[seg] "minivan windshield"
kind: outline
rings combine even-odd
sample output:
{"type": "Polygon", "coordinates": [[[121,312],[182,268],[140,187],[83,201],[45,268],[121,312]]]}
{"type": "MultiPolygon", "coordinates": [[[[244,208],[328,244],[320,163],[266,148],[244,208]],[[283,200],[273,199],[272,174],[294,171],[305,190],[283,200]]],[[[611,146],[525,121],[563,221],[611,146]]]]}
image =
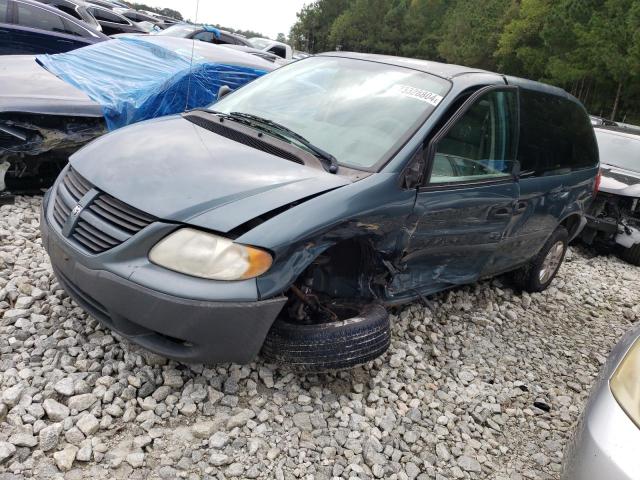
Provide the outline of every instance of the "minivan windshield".
{"type": "Polygon", "coordinates": [[[318,56],[298,61],[262,77],[220,100],[209,108],[224,114],[240,113],[248,114],[275,122],[303,137],[310,143],[335,157],[339,164],[357,169],[378,170],[399,147],[403,145],[438,105],[451,86],[449,82],[433,75],[411,69],[375,62],[338,57],[318,56]]]}
{"type": "Polygon", "coordinates": [[[637,172],[640,172],[640,136],[636,136],[620,132],[610,131],[595,128],[600,154],[601,163],[637,172]]]}

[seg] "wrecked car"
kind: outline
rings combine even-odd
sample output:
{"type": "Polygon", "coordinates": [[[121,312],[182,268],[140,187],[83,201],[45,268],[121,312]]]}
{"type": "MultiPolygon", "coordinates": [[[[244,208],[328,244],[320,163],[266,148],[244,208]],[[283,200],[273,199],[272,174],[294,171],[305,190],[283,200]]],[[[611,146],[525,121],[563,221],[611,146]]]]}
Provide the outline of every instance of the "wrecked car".
{"type": "Polygon", "coordinates": [[[640,134],[617,128],[595,128],[601,158],[601,182],[597,196],[587,212],[587,225],[581,236],[582,241],[604,252],[617,252],[622,259],[634,265],[640,265],[640,134]]]}
{"type": "Polygon", "coordinates": [[[5,180],[8,191],[24,191],[50,186],[71,153],[98,136],[137,121],[180,112],[187,108],[204,107],[216,99],[219,88],[223,85],[235,89],[278,66],[249,54],[190,40],[156,36],[155,37],[115,39],[60,55],[0,57],[0,163],[8,169],[5,180]]]}
{"type": "Polygon", "coordinates": [[[391,339],[387,307],[413,301],[446,289],[509,272],[520,289],[542,291],[554,280],[569,241],[582,229],[585,206],[593,197],[599,155],[589,118],[581,104],[563,90],[512,77],[427,61],[340,52],[307,58],[280,68],[221,98],[210,107],[140,123],[95,140],[74,155],[44,199],[41,221],[42,238],[59,282],[73,299],[103,324],[152,351],[185,362],[249,362],[261,351],[267,359],[311,370],[343,368],[368,362],[385,352],[391,339]]]}

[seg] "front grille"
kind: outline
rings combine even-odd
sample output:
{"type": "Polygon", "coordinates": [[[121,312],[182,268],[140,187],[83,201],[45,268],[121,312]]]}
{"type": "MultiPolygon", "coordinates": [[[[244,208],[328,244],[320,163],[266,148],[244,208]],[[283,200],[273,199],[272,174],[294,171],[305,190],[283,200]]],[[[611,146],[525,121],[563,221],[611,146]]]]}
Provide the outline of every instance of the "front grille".
{"type": "Polygon", "coordinates": [[[95,254],[104,252],[119,245],[156,220],[155,218],[136,209],[95,188],[72,168],[69,168],[55,193],[53,212],[53,219],[60,231],[64,231],[67,222],[74,222],[68,233],[68,237],[84,250],[95,254]],[[75,207],[81,204],[81,200],[86,203],[82,209],[76,221],[70,218],[75,207]]]}

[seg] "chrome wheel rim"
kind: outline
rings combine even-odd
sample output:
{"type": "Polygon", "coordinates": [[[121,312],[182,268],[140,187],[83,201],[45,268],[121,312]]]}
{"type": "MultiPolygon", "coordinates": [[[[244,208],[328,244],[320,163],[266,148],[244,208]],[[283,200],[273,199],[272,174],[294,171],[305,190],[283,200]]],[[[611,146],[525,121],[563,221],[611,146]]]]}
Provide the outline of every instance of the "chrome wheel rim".
{"type": "Polygon", "coordinates": [[[549,250],[544,260],[539,273],[539,280],[541,284],[543,284],[549,281],[559,268],[564,252],[564,244],[562,241],[558,241],[549,250]]]}

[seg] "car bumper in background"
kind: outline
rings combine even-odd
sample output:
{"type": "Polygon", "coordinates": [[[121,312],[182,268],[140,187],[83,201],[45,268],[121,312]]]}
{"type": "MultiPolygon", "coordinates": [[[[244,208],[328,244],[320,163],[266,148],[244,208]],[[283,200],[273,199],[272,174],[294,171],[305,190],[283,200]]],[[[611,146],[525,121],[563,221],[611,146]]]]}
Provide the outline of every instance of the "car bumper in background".
{"type": "Polygon", "coordinates": [[[609,380],[633,343],[638,337],[640,330],[628,334],[614,349],[592,392],[591,396],[574,436],[565,452],[563,474],[563,480],[640,480],[640,453],[638,449],[640,442],[640,430],[622,409],[612,394],[609,384],[609,380]]]}
{"type": "Polygon", "coordinates": [[[245,363],[252,360],[259,352],[269,329],[286,301],[285,296],[268,300],[247,302],[206,301],[190,299],[186,291],[184,297],[167,294],[141,285],[106,270],[91,268],[82,263],[82,258],[57,231],[52,228],[45,214],[46,204],[41,213],[41,228],[44,246],[49,254],[54,271],[61,285],[76,302],[101,323],[133,342],[155,353],[184,362],[220,363],[229,362],[245,363]]]}

